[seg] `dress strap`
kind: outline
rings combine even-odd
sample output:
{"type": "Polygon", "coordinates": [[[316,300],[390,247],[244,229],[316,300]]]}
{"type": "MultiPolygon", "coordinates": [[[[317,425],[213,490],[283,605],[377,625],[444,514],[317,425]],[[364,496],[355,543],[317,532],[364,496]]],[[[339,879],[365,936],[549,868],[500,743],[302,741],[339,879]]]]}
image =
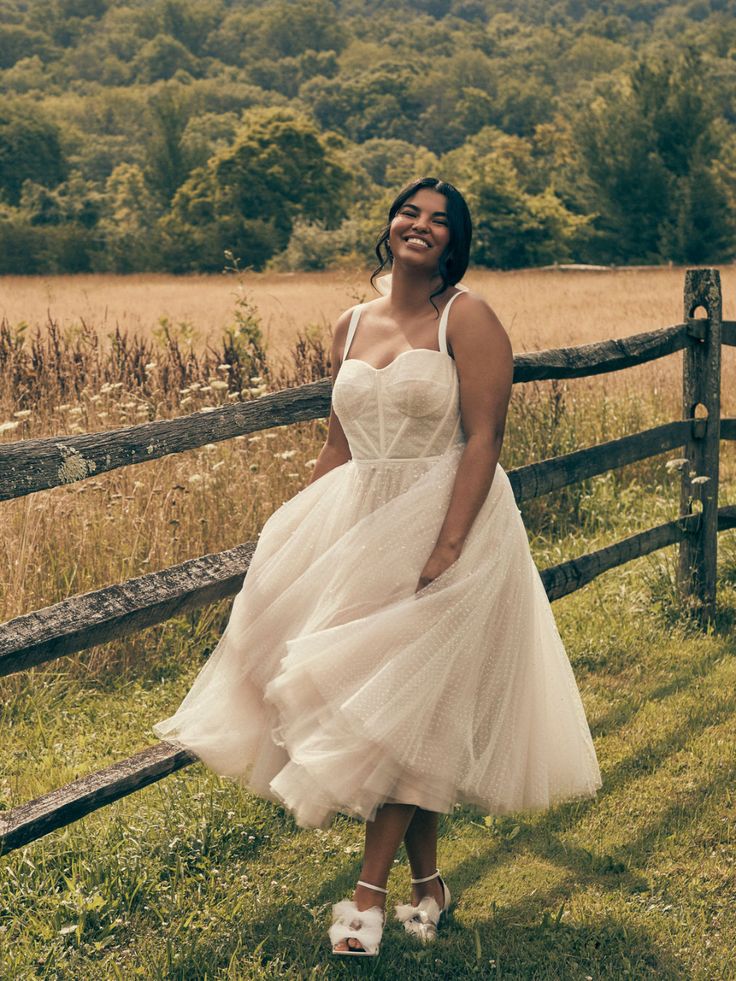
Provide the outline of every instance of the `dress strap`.
{"type": "Polygon", "coordinates": [[[342,357],[343,362],[347,356],[349,349],[355,334],[359,319],[365,304],[363,303],[356,305],[353,309],[351,319],[349,325],[342,357]]]}
{"type": "Polygon", "coordinates": [[[439,345],[439,350],[446,354],[449,354],[447,347],[446,333],[449,311],[453,303],[462,292],[466,292],[465,288],[459,288],[459,292],[453,295],[444,307],[439,327],[438,335],[439,345]]]}

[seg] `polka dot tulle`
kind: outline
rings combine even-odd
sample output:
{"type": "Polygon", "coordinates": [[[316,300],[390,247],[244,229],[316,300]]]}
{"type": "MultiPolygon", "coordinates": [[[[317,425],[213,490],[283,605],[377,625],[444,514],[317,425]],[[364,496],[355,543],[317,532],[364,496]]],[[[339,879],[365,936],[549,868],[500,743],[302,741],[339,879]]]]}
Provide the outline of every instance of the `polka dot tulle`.
{"type": "Polygon", "coordinates": [[[419,593],[416,584],[445,518],[463,445],[457,374],[440,330],[440,350],[409,350],[381,369],[353,357],[343,361],[333,391],[333,405],[347,436],[353,458],[310,484],[271,515],[264,527],[223,637],[174,715],[153,727],[159,737],[191,750],[215,772],[234,779],[258,795],[283,803],[302,827],[326,826],[337,811],[370,820],[383,802],[400,801],[447,813],[460,801],[494,814],[541,809],[561,799],[594,795],[601,782],[598,765],[580,698],[505,470],[497,465],[491,488],[455,563],[419,593]]]}

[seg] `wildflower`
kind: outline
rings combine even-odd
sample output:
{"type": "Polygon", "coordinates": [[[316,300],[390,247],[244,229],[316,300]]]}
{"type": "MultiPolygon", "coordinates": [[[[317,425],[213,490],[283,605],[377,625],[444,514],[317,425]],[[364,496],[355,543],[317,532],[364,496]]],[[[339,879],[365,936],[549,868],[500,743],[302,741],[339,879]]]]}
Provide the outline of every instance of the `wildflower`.
{"type": "Polygon", "coordinates": [[[239,397],[239,393],[237,392],[229,392],[227,398],[231,401],[237,400],[239,397]]]}
{"type": "Polygon", "coordinates": [[[196,382],[194,382],[190,384],[190,390],[193,391],[198,391],[202,387],[200,383],[196,382]]]}
{"type": "Polygon", "coordinates": [[[157,366],[157,362],[153,361],[148,363],[143,367],[146,372],[150,372],[154,370],[157,366]]]}
{"type": "Polygon", "coordinates": [[[259,375],[254,375],[256,376],[250,376],[249,381],[250,379],[250,382],[255,384],[259,384],[263,382],[263,378],[259,375]]]}
{"type": "Polygon", "coordinates": [[[20,426],[19,422],[8,421],[4,423],[0,424],[0,433],[12,431],[16,429],[20,426]]]}
{"type": "Polygon", "coordinates": [[[103,394],[107,394],[112,390],[112,386],[110,383],[106,383],[101,386],[100,391],[103,394]]]}
{"type": "Polygon", "coordinates": [[[202,448],[207,451],[210,452],[215,451],[217,448],[216,444],[212,443],[207,443],[209,444],[204,444],[202,448]]]}
{"type": "Polygon", "coordinates": [[[317,459],[318,458],[314,458],[307,461],[303,464],[307,467],[313,467],[316,465],[317,459]]]}
{"type": "Polygon", "coordinates": [[[109,413],[104,411],[98,413],[98,418],[102,420],[109,418],[109,413]]]}
{"type": "Polygon", "coordinates": [[[204,406],[206,407],[202,407],[200,411],[204,413],[217,411],[216,410],[218,406],[204,406]]]}
{"type": "Polygon", "coordinates": [[[193,398],[190,396],[188,396],[182,399],[181,398],[180,404],[181,406],[185,406],[190,404],[193,402],[193,398]]]}
{"type": "Polygon", "coordinates": [[[224,460],[219,460],[221,461],[218,461],[213,465],[212,470],[215,471],[224,466],[225,462],[224,460]]]}
{"type": "Polygon", "coordinates": [[[72,408],[72,404],[61,404],[57,407],[59,411],[66,411],[72,408]]]}
{"type": "Polygon", "coordinates": [[[262,440],[262,436],[260,435],[256,435],[254,436],[248,437],[248,441],[249,443],[253,443],[258,442],[262,440]]]}
{"type": "Polygon", "coordinates": [[[711,478],[707,476],[701,475],[702,476],[697,476],[691,479],[691,484],[697,485],[701,485],[709,482],[711,478]]]}
{"type": "Polygon", "coordinates": [[[128,401],[130,402],[122,403],[122,408],[129,409],[133,409],[137,408],[138,403],[133,401],[128,401]]]}
{"type": "Polygon", "coordinates": [[[69,415],[77,417],[81,416],[83,413],[83,409],[80,407],[74,407],[69,410],[69,415]]]}
{"type": "Polygon", "coordinates": [[[685,465],[689,462],[687,458],[678,458],[669,461],[665,464],[665,468],[669,473],[676,469],[681,471],[685,465]]]}
{"type": "Polygon", "coordinates": [[[220,391],[225,390],[229,387],[227,381],[216,380],[211,383],[211,389],[220,391]]]}
{"type": "Polygon", "coordinates": [[[275,457],[285,460],[291,459],[292,457],[296,455],[297,450],[287,450],[282,452],[274,454],[275,457]]]}
{"type": "Polygon", "coordinates": [[[249,387],[244,390],[247,394],[257,396],[260,394],[260,388],[256,387],[249,387]]]}
{"type": "Polygon", "coordinates": [[[200,392],[203,393],[207,393],[212,391],[212,386],[210,385],[206,385],[208,386],[200,386],[200,392]]]}
{"type": "Polygon", "coordinates": [[[231,365],[227,364],[221,364],[217,366],[217,370],[220,371],[225,372],[229,372],[231,369],[231,365]]]}
{"type": "Polygon", "coordinates": [[[24,420],[29,418],[32,414],[31,410],[20,410],[12,414],[14,418],[24,420]]]}
{"type": "Polygon", "coordinates": [[[188,395],[192,389],[188,388],[182,388],[184,389],[180,389],[179,394],[182,395],[188,395]]]}

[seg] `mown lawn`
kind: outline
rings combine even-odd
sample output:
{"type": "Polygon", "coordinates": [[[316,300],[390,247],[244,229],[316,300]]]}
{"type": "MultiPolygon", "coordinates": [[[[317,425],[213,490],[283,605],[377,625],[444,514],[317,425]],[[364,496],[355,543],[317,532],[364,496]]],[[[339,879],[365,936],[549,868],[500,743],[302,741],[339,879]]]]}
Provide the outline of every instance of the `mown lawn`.
{"type": "MultiPolygon", "coordinates": [[[[328,831],[301,831],[279,807],[251,797],[197,765],[5,858],[0,883],[0,954],[3,978],[342,978],[358,974],[379,978],[736,978],[736,830],[736,644],[732,630],[736,609],[736,549],[729,531],[720,536],[719,620],[715,630],[705,635],[677,616],[670,599],[675,549],[638,560],[555,604],[555,614],[581,687],[603,771],[604,786],[596,802],[568,803],[545,814],[492,820],[462,807],[441,822],[440,865],[458,901],[434,948],[420,949],[390,919],[378,961],[335,961],[330,955],[326,935],[331,904],[348,895],[359,872],[362,825],[340,817],[328,831]]],[[[23,684],[7,685],[3,715],[2,784],[4,801],[21,801],[149,743],[149,726],[177,704],[221,624],[212,614],[190,635],[186,622],[174,623],[158,634],[158,656],[146,667],[106,681],[58,666],[28,674],[23,684]]],[[[390,882],[389,905],[407,899],[408,871],[401,854],[390,882]]],[[[540,568],[566,541],[545,550],[540,539],[534,546],[540,568]]],[[[607,537],[625,532],[616,520],[607,537]]]]}

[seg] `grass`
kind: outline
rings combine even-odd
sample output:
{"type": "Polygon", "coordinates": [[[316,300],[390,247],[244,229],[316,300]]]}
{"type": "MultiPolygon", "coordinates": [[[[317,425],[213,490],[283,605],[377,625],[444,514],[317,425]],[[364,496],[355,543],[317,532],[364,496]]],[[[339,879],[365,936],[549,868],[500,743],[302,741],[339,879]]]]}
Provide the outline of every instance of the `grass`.
{"type": "MultiPolygon", "coordinates": [[[[735,978],[736,920],[736,761],[736,544],[730,531],[719,535],[718,621],[704,635],[681,614],[675,601],[673,547],[628,564],[554,604],[555,617],[578,679],[604,776],[598,801],[566,803],[542,814],[493,819],[463,807],[442,819],[439,862],[457,903],[435,946],[419,949],[389,920],[379,960],[341,963],[329,957],[326,932],[331,904],[349,895],[359,869],[363,825],[341,816],[325,831],[298,830],[283,809],[246,794],[196,765],[2,859],[0,882],[0,978],[135,978],[347,978],[357,972],[374,978],[694,979],[735,978]]],[[[3,505],[2,605],[8,617],[79,591],[254,537],[269,513],[302,486],[325,432],[318,420],[118,472],[3,505]]],[[[1,681],[0,809],[13,806],[150,744],[151,725],[174,710],[224,626],[228,604],[220,604],[81,655],[1,681]]],[[[678,389],[636,390],[626,374],[582,382],[516,387],[501,462],[508,468],[677,417],[678,389]]],[[[671,518],[677,511],[678,483],[660,456],[521,505],[535,560],[542,568],[671,518]]],[[[31,414],[8,436],[45,435],[69,425],[104,429],[103,411],[125,421],[123,397],[101,373],[71,407],[83,409],[71,424],[43,385],[31,414]]],[[[123,384],[126,400],[145,402],[155,415],[182,412],[173,391],[131,376],[123,384]]],[[[408,898],[406,859],[400,854],[390,881],[389,907],[408,898]]],[[[732,501],[735,477],[730,444],[723,444],[721,502],[732,501]]],[[[310,371],[322,357],[315,346],[301,361],[286,353],[283,371],[310,371]]],[[[16,394],[0,383],[0,401],[8,407],[16,394]]],[[[215,389],[197,397],[203,402],[228,396],[215,389]]],[[[547,282],[566,291],[563,275],[547,282]]],[[[596,275],[585,289],[605,288],[596,275]]],[[[658,323],[629,323],[630,332],[658,323]]]]}

